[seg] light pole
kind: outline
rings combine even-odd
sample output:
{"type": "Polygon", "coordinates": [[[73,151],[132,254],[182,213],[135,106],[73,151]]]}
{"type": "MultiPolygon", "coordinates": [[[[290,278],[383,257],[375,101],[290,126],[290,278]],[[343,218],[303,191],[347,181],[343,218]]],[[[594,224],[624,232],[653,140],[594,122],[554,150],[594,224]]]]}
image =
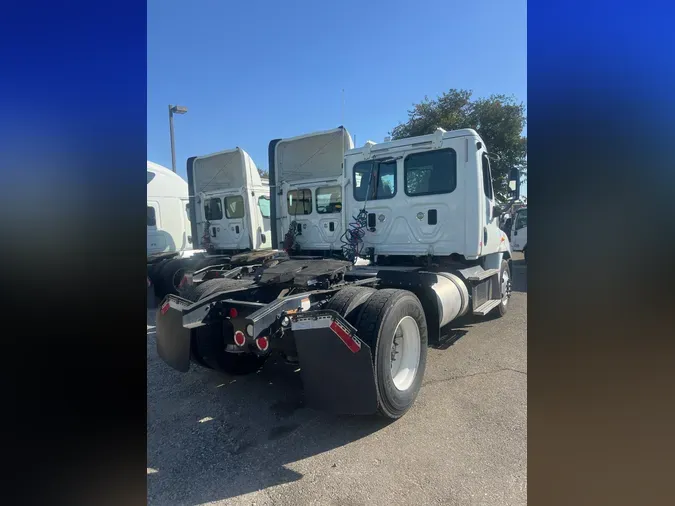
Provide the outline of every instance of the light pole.
{"type": "Polygon", "coordinates": [[[177,114],[185,114],[187,111],[187,107],[175,105],[169,105],[169,111],[170,133],[171,144],[172,164],[172,169],[175,174],[176,170],[175,145],[174,134],[174,130],[173,117],[174,113],[177,114]]]}

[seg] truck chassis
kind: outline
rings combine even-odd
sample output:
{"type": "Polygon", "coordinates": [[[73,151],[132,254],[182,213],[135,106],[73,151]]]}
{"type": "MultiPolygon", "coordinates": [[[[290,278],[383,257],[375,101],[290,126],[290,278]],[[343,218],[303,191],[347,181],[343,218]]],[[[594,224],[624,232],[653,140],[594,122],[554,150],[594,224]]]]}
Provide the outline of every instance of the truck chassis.
{"type": "Polygon", "coordinates": [[[172,368],[187,372],[192,363],[233,374],[254,372],[272,352],[280,352],[287,361],[299,365],[307,404],[316,408],[344,414],[371,414],[376,412],[389,418],[399,418],[410,408],[420,388],[426,362],[427,343],[439,339],[443,325],[468,313],[484,315],[491,311],[505,314],[511,289],[509,260],[500,258],[501,269],[485,269],[477,264],[458,263],[451,268],[446,264],[440,272],[418,266],[380,266],[354,267],[350,262],[330,259],[283,259],[237,266],[206,267],[189,276],[179,295],[169,294],[160,303],[157,318],[157,347],[160,357],[172,368]]]}

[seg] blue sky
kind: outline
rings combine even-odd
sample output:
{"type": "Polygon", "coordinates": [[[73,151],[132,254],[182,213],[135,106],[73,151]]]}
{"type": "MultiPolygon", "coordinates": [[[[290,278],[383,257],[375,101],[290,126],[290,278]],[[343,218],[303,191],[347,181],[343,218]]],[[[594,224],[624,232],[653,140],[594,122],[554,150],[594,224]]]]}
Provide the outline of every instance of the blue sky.
{"type": "Polygon", "coordinates": [[[407,118],[407,110],[426,95],[432,98],[453,87],[473,90],[475,98],[496,93],[512,94],[526,104],[526,0],[496,0],[452,1],[402,0],[357,2],[290,1],[148,0],[147,159],[170,168],[171,158],[168,119],[168,103],[188,106],[188,114],[175,118],[177,172],[185,178],[186,158],[238,147],[245,149],[260,168],[268,169],[267,150],[269,140],[333,128],[343,123],[361,145],[369,139],[380,143],[392,128],[407,118]],[[342,117],[342,89],[344,89],[344,121],[342,117]]]}

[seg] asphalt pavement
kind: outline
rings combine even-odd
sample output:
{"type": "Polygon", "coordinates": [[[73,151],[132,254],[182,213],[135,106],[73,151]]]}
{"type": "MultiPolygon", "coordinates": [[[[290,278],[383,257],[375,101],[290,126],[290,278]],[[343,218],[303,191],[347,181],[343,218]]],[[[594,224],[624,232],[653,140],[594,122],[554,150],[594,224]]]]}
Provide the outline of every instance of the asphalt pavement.
{"type": "Polygon", "coordinates": [[[184,375],[165,365],[157,355],[154,330],[154,310],[148,310],[147,353],[147,476],[149,505],[231,504],[236,505],[419,505],[446,504],[525,505],[527,500],[527,291],[526,267],[519,254],[513,262],[514,290],[507,315],[500,319],[487,317],[457,326],[429,351],[424,383],[413,408],[402,418],[392,422],[376,417],[337,416],[303,407],[300,374],[282,362],[269,361],[258,374],[242,377],[232,377],[194,366],[184,375]]]}

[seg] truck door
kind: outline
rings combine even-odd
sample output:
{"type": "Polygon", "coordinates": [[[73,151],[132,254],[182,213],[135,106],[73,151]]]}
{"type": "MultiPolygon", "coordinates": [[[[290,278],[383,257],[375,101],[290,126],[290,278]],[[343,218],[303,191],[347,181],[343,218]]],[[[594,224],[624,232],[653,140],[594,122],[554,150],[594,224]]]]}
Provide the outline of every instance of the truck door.
{"type": "Polygon", "coordinates": [[[483,204],[484,208],[483,217],[484,215],[483,224],[482,250],[484,254],[497,251],[501,243],[502,237],[502,232],[499,226],[498,217],[494,216],[495,199],[489,159],[486,152],[484,150],[480,158],[481,163],[483,186],[483,204]]]}

